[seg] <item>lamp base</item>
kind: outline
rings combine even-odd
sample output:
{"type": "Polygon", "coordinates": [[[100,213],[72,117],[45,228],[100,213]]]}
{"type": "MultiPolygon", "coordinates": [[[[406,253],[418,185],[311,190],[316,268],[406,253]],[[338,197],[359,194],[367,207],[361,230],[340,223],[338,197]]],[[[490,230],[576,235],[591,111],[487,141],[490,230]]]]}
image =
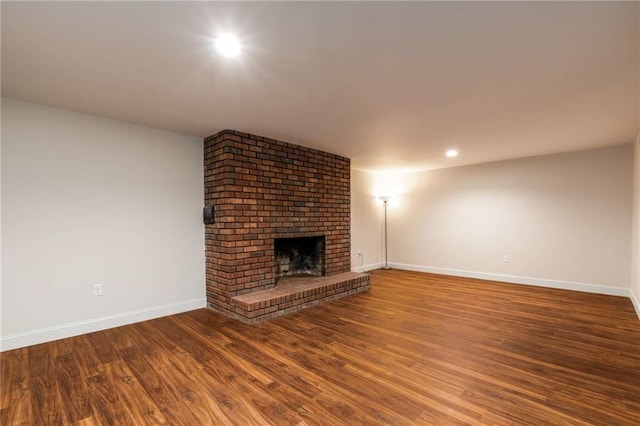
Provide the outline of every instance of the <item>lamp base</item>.
{"type": "Polygon", "coordinates": [[[381,269],[386,270],[391,270],[392,268],[388,266],[384,266],[382,267],[381,268],[381,269]]]}

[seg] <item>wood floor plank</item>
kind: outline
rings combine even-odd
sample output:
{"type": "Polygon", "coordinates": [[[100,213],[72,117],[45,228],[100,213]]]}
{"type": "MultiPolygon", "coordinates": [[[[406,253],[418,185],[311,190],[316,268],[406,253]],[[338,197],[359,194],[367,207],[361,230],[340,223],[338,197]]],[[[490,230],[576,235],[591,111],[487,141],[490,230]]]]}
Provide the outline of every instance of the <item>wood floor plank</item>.
{"type": "Polygon", "coordinates": [[[0,362],[2,375],[0,381],[0,425],[29,424],[32,420],[31,402],[30,379],[28,363],[28,350],[25,348],[20,349],[8,352],[6,358],[4,355],[0,362]]]}
{"type": "Polygon", "coordinates": [[[29,389],[30,375],[28,365],[28,349],[24,348],[8,352],[2,358],[2,363],[0,363],[0,369],[3,386],[0,390],[0,410],[9,407],[14,393],[21,393],[29,389]]]}
{"type": "Polygon", "coordinates": [[[640,425],[640,323],[628,298],[394,270],[372,272],[372,291],[250,327],[203,309],[0,354],[0,424],[51,425],[59,424],[286,425],[513,425],[640,425]]]}
{"type": "Polygon", "coordinates": [[[66,353],[55,358],[56,374],[56,381],[62,401],[63,408],[65,412],[65,417],[72,423],[77,423],[93,415],[89,399],[86,378],[81,376],[82,371],[76,361],[73,353],[66,353]]]}
{"type": "Polygon", "coordinates": [[[154,425],[166,425],[168,423],[157,406],[151,399],[137,380],[124,361],[117,361],[112,364],[111,374],[113,378],[112,385],[115,392],[119,397],[120,402],[123,408],[135,422],[135,424],[154,425]]]}
{"type": "Polygon", "coordinates": [[[34,425],[62,425],[72,423],[65,418],[62,399],[57,384],[56,379],[43,376],[31,377],[30,385],[31,393],[31,403],[34,425]]]}
{"type": "MultiPolygon", "coordinates": [[[[105,364],[118,360],[118,356],[112,343],[112,339],[110,337],[114,332],[107,330],[97,332],[88,334],[86,336],[89,340],[100,361],[105,364]]],[[[123,329],[118,331],[122,333],[123,329]]]]}
{"type": "MultiPolygon", "coordinates": [[[[134,420],[123,407],[120,398],[113,383],[114,377],[112,364],[105,363],[103,372],[88,378],[88,396],[91,402],[92,412],[91,418],[98,424],[118,425],[131,424],[135,424],[134,420]]],[[[89,421],[89,418],[85,418],[84,421],[89,421]]],[[[121,397],[126,398],[126,394],[121,397]]]]}

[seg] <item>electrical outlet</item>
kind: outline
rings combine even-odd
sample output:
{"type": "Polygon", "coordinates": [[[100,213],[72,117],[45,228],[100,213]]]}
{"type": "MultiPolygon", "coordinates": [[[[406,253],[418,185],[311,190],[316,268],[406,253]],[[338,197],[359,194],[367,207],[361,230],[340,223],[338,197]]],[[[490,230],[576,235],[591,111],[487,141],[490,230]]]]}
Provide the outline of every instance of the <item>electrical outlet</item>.
{"type": "Polygon", "coordinates": [[[504,255],[503,258],[503,263],[510,263],[511,259],[510,255],[504,255]]]}
{"type": "Polygon", "coordinates": [[[101,284],[94,284],[93,287],[93,296],[102,296],[103,294],[103,284],[99,283],[101,284]]]}

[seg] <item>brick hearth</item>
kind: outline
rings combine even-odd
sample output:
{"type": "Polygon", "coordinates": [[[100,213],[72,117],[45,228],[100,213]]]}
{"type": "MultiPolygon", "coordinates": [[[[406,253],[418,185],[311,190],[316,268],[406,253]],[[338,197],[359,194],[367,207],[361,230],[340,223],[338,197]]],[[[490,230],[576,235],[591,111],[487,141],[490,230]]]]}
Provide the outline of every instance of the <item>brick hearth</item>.
{"type": "Polygon", "coordinates": [[[206,249],[207,300],[210,308],[247,323],[254,323],[369,289],[368,274],[350,274],[350,160],[344,157],[263,137],[230,130],[225,130],[204,139],[205,205],[214,207],[215,222],[205,225],[206,249]],[[288,277],[276,286],[274,251],[274,238],[325,236],[324,265],[327,277],[310,278],[310,287],[300,292],[289,287],[288,294],[282,296],[288,277]],[[281,296],[289,299],[282,302],[281,296]]]}
{"type": "Polygon", "coordinates": [[[293,277],[284,278],[275,288],[241,295],[232,298],[232,304],[246,312],[247,323],[257,323],[278,316],[288,314],[323,303],[367,290],[369,285],[369,274],[348,272],[332,276],[307,278],[293,277]]]}

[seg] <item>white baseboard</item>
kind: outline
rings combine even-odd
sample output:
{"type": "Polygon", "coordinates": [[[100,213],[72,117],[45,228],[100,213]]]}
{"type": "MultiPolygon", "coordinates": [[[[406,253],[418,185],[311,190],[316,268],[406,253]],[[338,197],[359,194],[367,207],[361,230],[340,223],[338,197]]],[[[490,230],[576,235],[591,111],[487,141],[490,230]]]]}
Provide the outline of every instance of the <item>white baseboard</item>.
{"type": "Polygon", "coordinates": [[[360,273],[364,272],[368,272],[372,270],[379,269],[383,266],[381,262],[377,262],[377,263],[368,264],[361,267],[360,266],[352,267],[351,271],[354,272],[360,273]]]}
{"type": "Polygon", "coordinates": [[[0,352],[52,341],[106,329],[153,319],[206,307],[206,298],[199,298],[181,302],[99,318],[56,326],[20,333],[0,337],[0,352]]]}
{"type": "MultiPolygon", "coordinates": [[[[503,274],[498,274],[434,267],[394,263],[389,262],[389,266],[393,268],[420,272],[424,272],[456,276],[481,279],[495,281],[544,287],[562,289],[617,296],[631,297],[631,293],[630,289],[586,283],[545,279],[503,274]]],[[[638,309],[636,304],[636,311],[638,309]]]]}
{"type": "Polygon", "coordinates": [[[637,315],[640,320],[640,300],[639,300],[637,295],[632,291],[634,290],[629,290],[629,296],[634,307],[637,315]]]}

